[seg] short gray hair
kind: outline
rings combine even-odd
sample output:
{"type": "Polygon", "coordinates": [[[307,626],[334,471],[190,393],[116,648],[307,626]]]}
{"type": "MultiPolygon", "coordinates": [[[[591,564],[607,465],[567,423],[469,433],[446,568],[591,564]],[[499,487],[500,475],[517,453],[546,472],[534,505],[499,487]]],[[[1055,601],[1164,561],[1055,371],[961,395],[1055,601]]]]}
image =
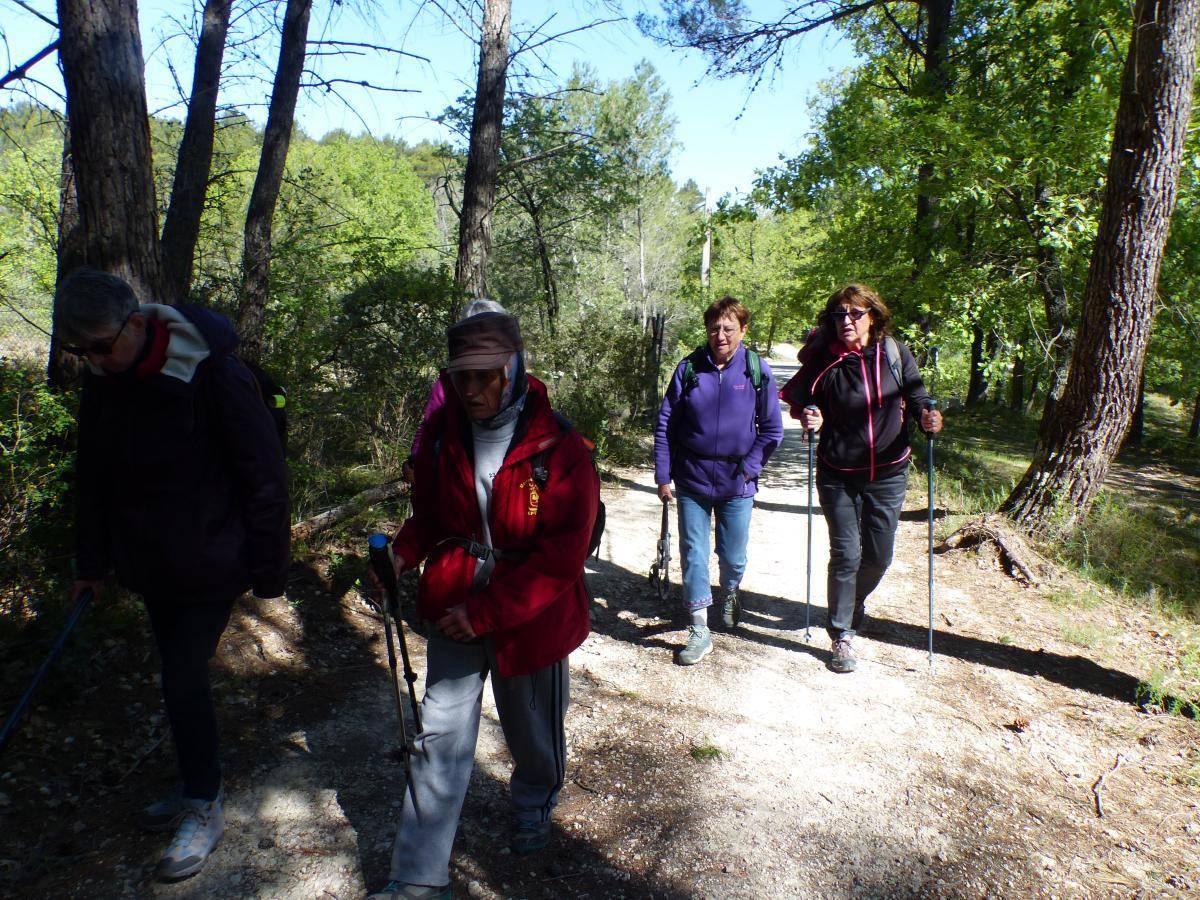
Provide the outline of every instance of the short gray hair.
{"type": "Polygon", "coordinates": [[[471,300],[465,305],[459,320],[461,321],[486,312],[494,312],[508,315],[508,312],[503,305],[496,301],[485,298],[471,300]]]}
{"type": "Polygon", "coordinates": [[[57,287],[54,303],[54,318],[58,336],[70,339],[86,338],[121,326],[140,305],[130,285],[119,277],[89,266],[73,269],[57,287]]]}

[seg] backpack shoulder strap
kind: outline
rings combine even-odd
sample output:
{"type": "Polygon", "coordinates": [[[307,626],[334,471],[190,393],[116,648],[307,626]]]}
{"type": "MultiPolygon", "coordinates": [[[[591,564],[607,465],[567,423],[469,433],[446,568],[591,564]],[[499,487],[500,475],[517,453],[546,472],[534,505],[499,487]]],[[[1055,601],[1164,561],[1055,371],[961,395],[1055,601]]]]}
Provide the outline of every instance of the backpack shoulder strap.
{"type": "MultiPolygon", "coordinates": [[[[556,441],[530,457],[532,476],[539,489],[545,489],[549,476],[547,460],[551,451],[560,443],[556,441]]],[[[573,423],[557,411],[553,411],[553,415],[557,424],[564,434],[574,431],[573,423]]],[[[585,445],[591,450],[595,446],[584,439],[585,445]]]]}
{"type": "Polygon", "coordinates": [[[898,343],[891,335],[884,336],[884,347],[888,366],[892,373],[901,392],[903,392],[904,386],[903,369],[901,355],[898,343]]]}
{"type": "Polygon", "coordinates": [[[682,376],[682,381],[683,393],[685,393],[695,386],[698,381],[698,377],[696,373],[698,365],[702,362],[707,351],[707,347],[703,345],[690,352],[684,359],[684,368],[682,376]]]}
{"type": "Polygon", "coordinates": [[[756,392],[760,392],[762,385],[762,365],[760,355],[755,351],[747,347],[746,350],[746,373],[750,378],[753,386],[756,392]]]}

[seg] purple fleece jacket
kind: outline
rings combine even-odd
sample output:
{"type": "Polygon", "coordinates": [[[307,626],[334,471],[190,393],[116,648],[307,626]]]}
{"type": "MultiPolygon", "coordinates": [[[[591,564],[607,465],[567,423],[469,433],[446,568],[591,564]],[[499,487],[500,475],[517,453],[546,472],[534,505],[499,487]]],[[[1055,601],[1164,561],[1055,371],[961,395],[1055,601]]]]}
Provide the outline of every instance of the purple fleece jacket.
{"type": "Polygon", "coordinates": [[[717,369],[708,353],[695,368],[696,382],[690,389],[683,384],[684,360],[677,366],[662,402],[655,434],[655,482],[660,485],[674,481],[677,489],[715,500],[755,495],[759,473],[783,438],[782,416],[774,376],[766,362],[762,362],[762,384],[757,396],[746,368],[746,347],[741,344],[724,370],[717,369]]]}

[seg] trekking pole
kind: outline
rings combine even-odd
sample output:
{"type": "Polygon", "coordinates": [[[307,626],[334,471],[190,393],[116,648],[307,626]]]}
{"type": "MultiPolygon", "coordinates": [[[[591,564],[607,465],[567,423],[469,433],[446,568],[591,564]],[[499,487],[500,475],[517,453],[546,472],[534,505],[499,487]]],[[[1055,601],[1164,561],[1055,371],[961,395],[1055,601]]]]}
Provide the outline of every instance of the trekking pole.
{"type": "MultiPolygon", "coordinates": [[[[807,555],[805,626],[805,639],[808,643],[811,639],[810,630],[812,575],[812,544],[813,522],[813,447],[814,429],[806,429],[807,447],[807,482],[808,492],[807,515],[807,555]]],[[[817,406],[810,405],[805,408],[806,413],[818,411],[817,406]]]]}
{"type": "Polygon", "coordinates": [[[395,618],[405,669],[405,677],[409,682],[409,690],[417,733],[420,733],[421,728],[414,686],[415,678],[408,661],[408,656],[402,621],[399,616],[398,586],[387,535],[375,533],[369,537],[369,554],[373,570],[384,587],[385,601],[382,612],[392,685],[397,709],[401,755],[406,781],[414,809],[419,811],[411,767],[411,750],[408,739],[398,675],[395,648],[389,615],[395,618]]]}
{"type": "Polygon", "coordinates": [[[369,539],[369,551],[372,565],[385,590],[386,604],[384,620],[390,664],[396,689],[398,707],[401,711],[398,681],[396,677],[396,661],[389,616],[395,621],[398,641],[401,653],[404,679],[407,684],[416,729],[419,734],[422,728],[415,686],[417,677],[411,665],[402,619],[400,615],[398,586],[394,567],[391,559],[386,535],[375,533],[369,539]]]}
{"type": "MultiPolygon", "coordinates": [[[[934,564],[933,553],[934,531],[934,438],[932,432],[927,434],[928,498],[928,595],[929,617],[928,644],[928,664],[931,672],[933,665],[934,592],[934,564]]],[[[930,357],[932,369],[930,385],[931,393],[936,381],[938,348],[935,346],[930,349],[930,357]]],[[[926,409],[932,411],[937,409],[937,401],[931,397],[926,402],[926,409]]]]}
{"type": "Polygon", "coordinates": [[[50,652],[42,663],[33,679],[8,717],[0,733],[0,754],[3,751],[37,689],[65,646],[67,640],[89,604],[94,598],[94,591],[90,587],[81,592],[65,626],[56,640],[50,652]]]}
{"type": "Polygon", "coordinates": [[[668,596],[669,588],[670,539],[669,524],[669,501],[665,496],[662,500],[662,515],[659,539],[657,545],[657,556],[651,568],[649,579],[656,590],[660,601],[665,602],[668,596]]]}

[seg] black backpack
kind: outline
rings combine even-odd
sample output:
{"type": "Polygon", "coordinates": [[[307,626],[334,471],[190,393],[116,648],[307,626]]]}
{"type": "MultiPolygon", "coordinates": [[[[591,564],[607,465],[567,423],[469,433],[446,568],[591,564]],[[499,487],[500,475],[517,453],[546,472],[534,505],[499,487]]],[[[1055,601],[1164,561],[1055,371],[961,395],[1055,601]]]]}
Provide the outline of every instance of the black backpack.
{"type": "Polygon", "coordinates": [[[239,361],[246,367],[255,383],[260,396],[272,419],[281,446],[286,456],[288,427],[287,416],[287,402],[286,393],[280,384],[257,363],[238,357],[239,361]]]}

